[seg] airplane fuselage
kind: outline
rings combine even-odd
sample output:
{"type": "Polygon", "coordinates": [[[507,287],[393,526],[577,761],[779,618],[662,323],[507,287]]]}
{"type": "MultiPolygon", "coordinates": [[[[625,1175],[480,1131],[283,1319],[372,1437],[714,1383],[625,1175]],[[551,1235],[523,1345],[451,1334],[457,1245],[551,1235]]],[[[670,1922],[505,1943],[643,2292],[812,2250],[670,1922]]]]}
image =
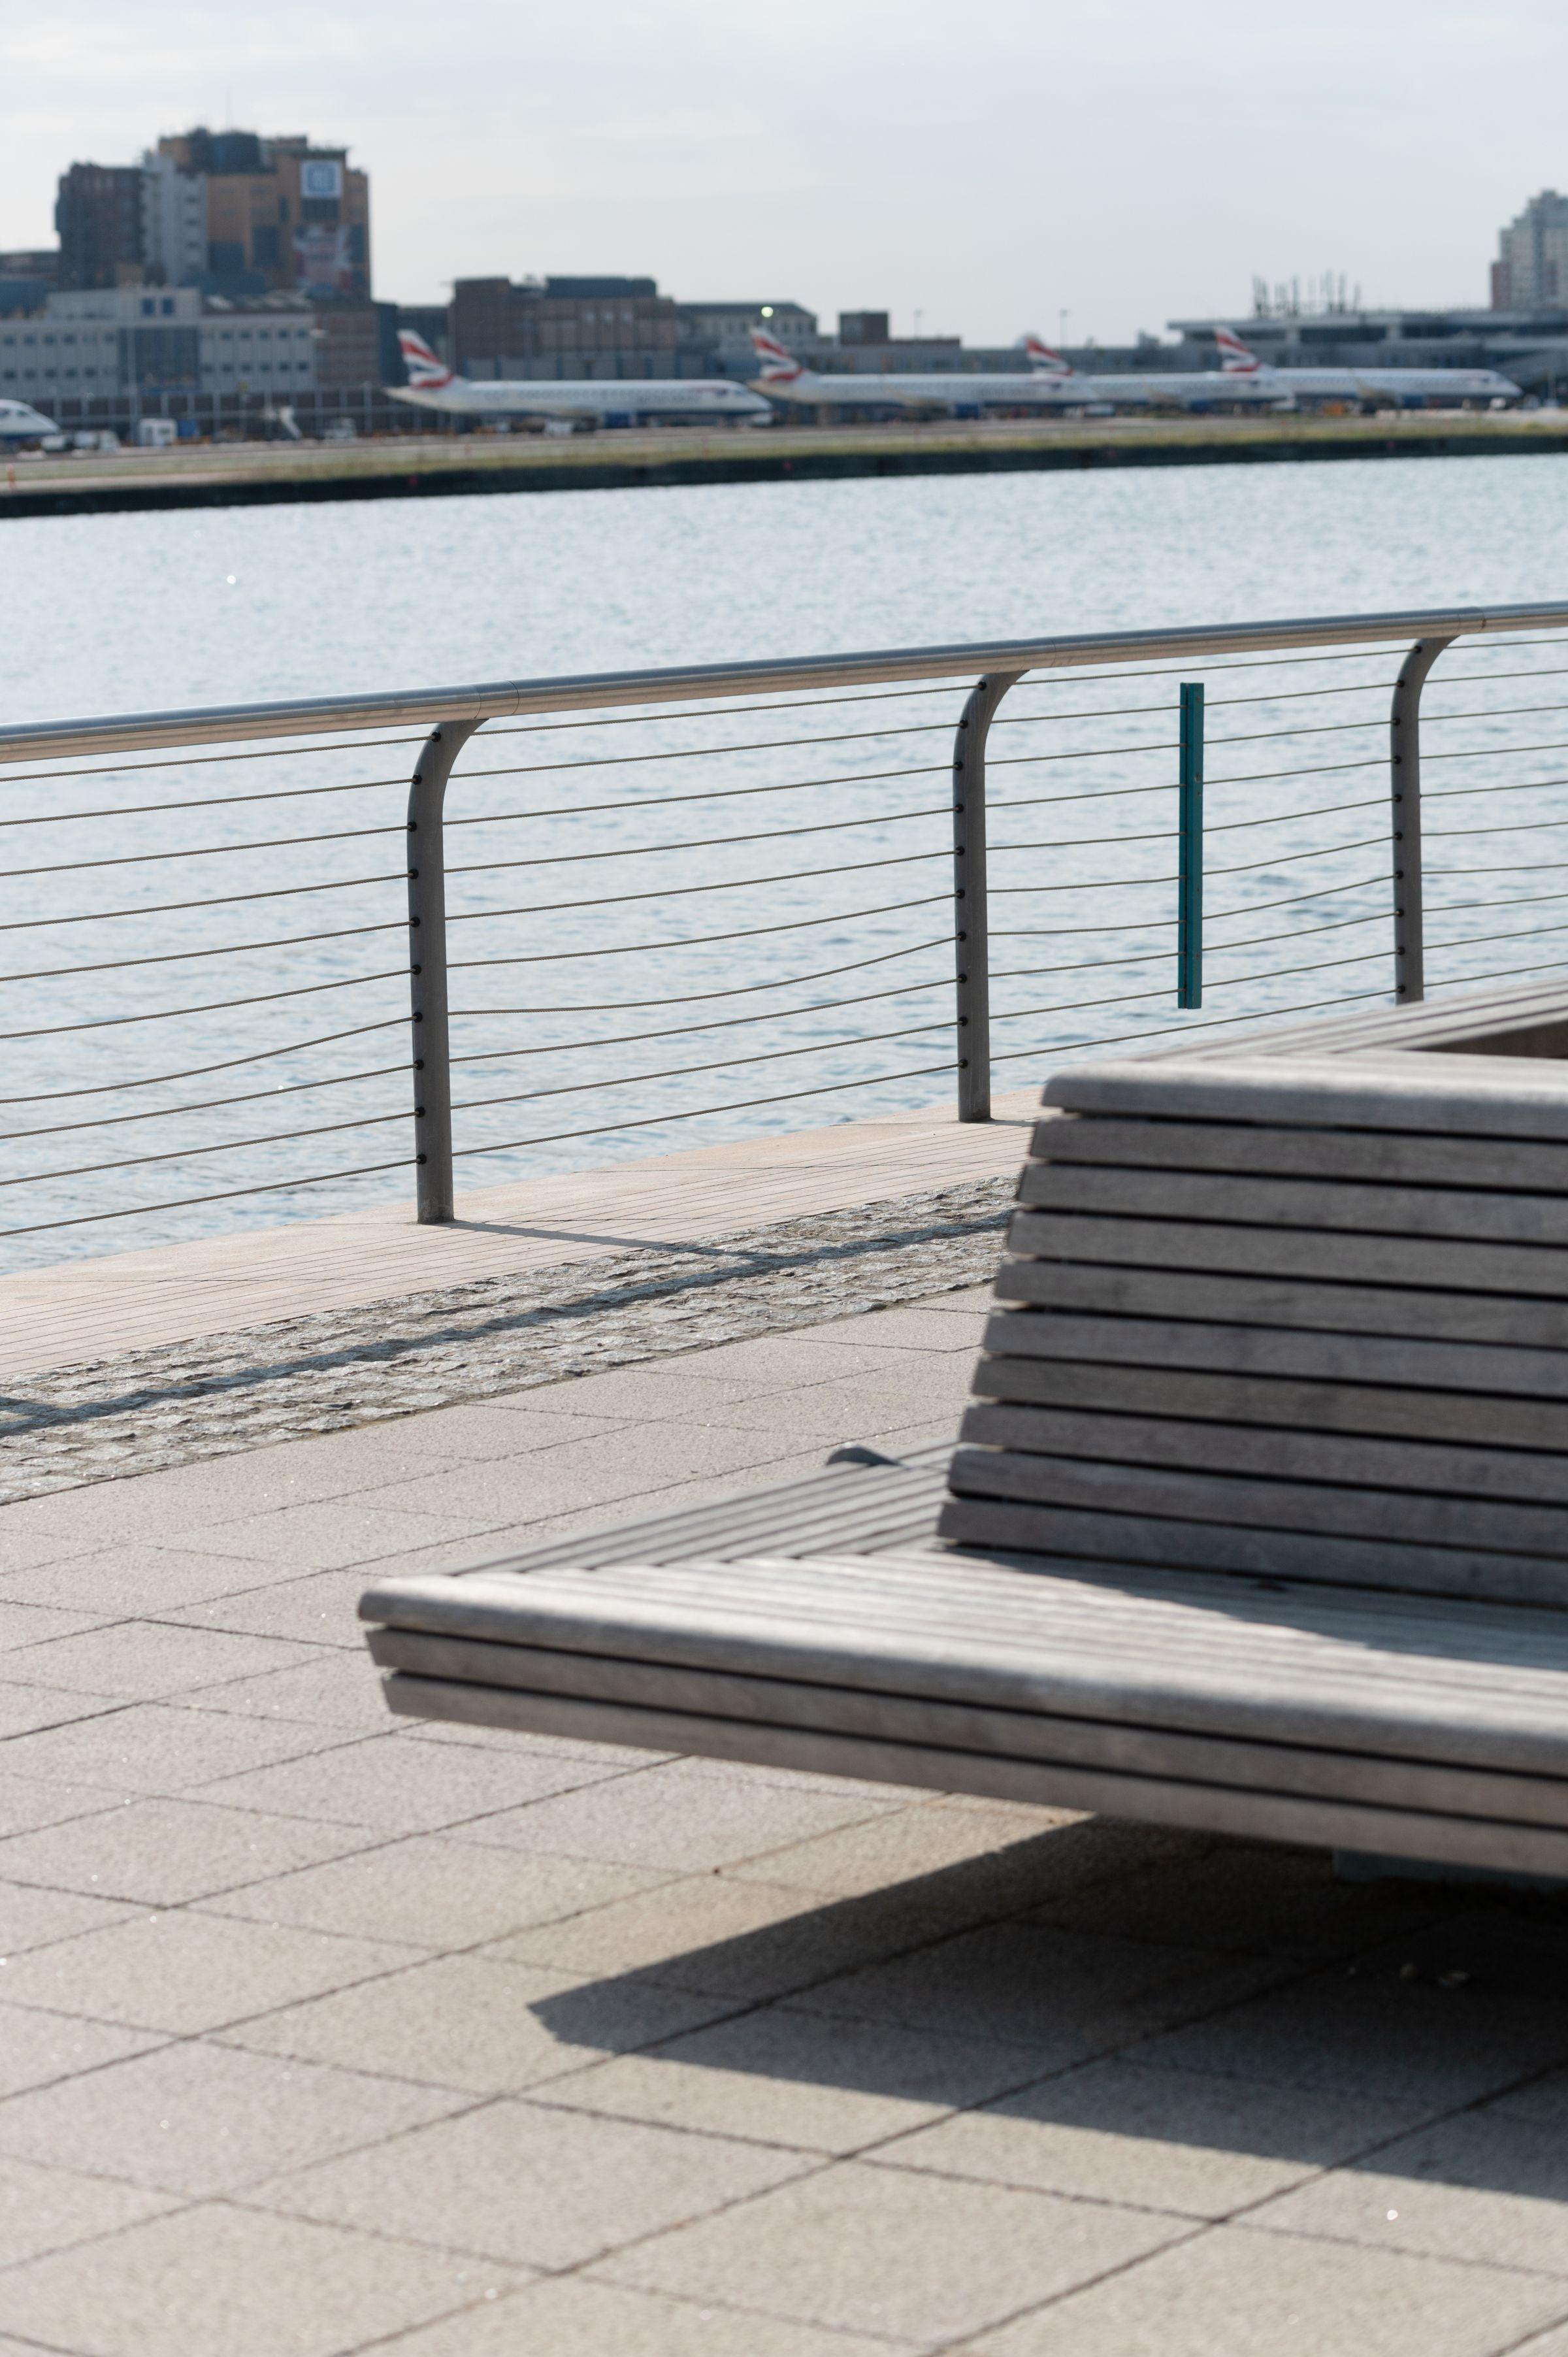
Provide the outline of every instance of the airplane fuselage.
{"type": "Polygon", "coordinates": [[[603,424],[675,416],[761,420],[770,414],[768,404],[746,386],[729,380],[478,381],[457,377],[445,386],[389,388],[394,400],[458,416],[499,418],[516,416],[559,417],[603,424]]]}
{"type": "Polygon", "coordinates": [[[29,440],[58,434],[59,429],[56,422],[24,403],[13,400],[0,400],[0,440],[29,440]]]}
{"type": "Polygon", "coordinates": [[[804,371],[795,378],[760,378],[761,388],[772,401],[811,407],[940,409],[963,412],[996,407],[1062,410],[1106,402],[1147,399],[1138,389],[1142,380],[1122,378],[1058,377],[1041,371],[1009,373],[862,372],[825,373],[804,371]]]}

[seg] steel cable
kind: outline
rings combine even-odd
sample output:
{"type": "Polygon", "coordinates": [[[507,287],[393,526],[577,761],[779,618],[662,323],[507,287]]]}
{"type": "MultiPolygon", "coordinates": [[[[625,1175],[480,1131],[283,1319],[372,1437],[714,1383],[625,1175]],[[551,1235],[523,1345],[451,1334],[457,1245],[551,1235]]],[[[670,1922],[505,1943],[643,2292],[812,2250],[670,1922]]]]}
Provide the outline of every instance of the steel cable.
{"type": "Polygon", "coordinates": [[[0,1230],[0,1240],[113,1219],[180,1210],[272,1191],[280,1191],[411,1167],[417,1157],[406,1155],[381,1165],[353,1167],[345,1170],[308,1175],[303,1178],[275,1180],[160,1203],[127,1206],[0,1230]]]}
{"type": "Polygon", "coordinates": [[[681,940],[628,944],[617,943],[578,950],[553,950],[491,958],[448,961],[448,972],[485,967],[541,963],[555,963],[569,959],[650,953],[667,949],[684,949],[813,928],[822,924],[851,922],[858,918],[950,903],[951,893],[943,892],[904,902],[818,917],[794,919],[766,926],[746,927],[714,935],[694,936],[681,940]]]}

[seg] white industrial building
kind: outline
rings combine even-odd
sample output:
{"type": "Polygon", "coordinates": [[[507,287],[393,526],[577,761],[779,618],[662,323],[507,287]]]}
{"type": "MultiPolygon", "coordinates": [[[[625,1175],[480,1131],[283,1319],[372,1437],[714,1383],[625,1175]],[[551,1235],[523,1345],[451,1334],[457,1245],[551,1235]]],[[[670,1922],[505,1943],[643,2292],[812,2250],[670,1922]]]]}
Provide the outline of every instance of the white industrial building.
{"type": "Polygon", "coordinates": [[[149,398],[173,393],[254,393],[285,397],[315,387],[317,375],[316,315],[303,297],[280,295],[236,305],[188,288],[142,285],[50,294],[41,313],[0,320],[0,397],[21,400],[48,413],[63,402],[130,394],[149,398]]]}

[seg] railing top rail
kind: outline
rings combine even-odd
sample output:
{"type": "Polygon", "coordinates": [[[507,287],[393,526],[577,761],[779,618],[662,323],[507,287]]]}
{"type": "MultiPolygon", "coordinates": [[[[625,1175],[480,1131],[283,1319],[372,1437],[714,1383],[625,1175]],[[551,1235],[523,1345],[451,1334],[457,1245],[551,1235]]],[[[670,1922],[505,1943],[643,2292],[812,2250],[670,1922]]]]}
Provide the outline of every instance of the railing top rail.
{"type": "Polygon", "coordinates": [[[939,647],[607,673],[388,694],[295,700],[31,725],[0,731],[0,764],[299,735],[328,735],[368,728],[431,727],[445,720],[702,701],[786,689],[820,689],[961,677],[997,670],[1023,673],[1148,660],[1279,651],[1568,626],[1568,602],[1487,608],[1459,608],[963,643],[939,647]]]}

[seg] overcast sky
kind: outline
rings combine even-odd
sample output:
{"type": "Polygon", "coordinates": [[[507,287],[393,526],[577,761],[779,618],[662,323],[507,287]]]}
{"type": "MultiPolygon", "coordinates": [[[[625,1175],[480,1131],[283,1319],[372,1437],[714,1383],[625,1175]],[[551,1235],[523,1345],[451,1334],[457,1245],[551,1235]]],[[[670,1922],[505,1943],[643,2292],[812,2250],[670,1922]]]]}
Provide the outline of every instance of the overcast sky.
{"type": "Polygon", "coordinates": [[[1426,0],[787,0],[778,8],[689,0],[274,0],[245,9],[163,0],[0,0],[0,247],[51,242],[54,180],[70,160],[127,161],[159,135],[202,120],[347,143],[371,177],[375,292],[406,302],[441,300],[455,275],[613,271],[650,274],[680,298],[798,298],[831,320],[840,308],[888,307],[897,333],[954,331],[972,341],[1010,341],[1024,327],[1117,341],[1185,314],[1250,308],[1251,278],[1343,273],[1372,300],[1484,303],[1498,226],[1540,187],[1568,182],[1568,7],[1545,0],[1487,10],[1426,0]]]}

